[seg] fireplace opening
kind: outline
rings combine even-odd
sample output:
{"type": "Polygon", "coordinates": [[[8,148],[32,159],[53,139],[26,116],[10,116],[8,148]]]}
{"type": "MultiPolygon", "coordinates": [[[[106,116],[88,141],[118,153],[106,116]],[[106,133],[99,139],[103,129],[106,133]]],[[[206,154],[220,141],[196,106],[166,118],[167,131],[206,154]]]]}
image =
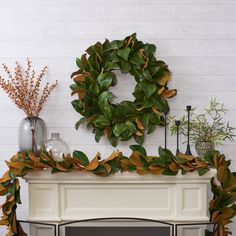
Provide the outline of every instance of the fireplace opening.
{"type": "Polygon", "coordinates": [[[166,222],[159,221],[147,219],[137,218],[101,218],[97,219],[85,220],[80,221],[68,222],[59,225],[59,236],[79,236],[77,235],[86,236],[104,236],[108,235],[117,236],[150,236],[156,235],[157,236],[173,236],[174,229],[174,225],[166,222]]]}
{"type": "Polygon", "coordinates": [[[166,236],[170,236],[170,229],[167,227],[142,227],[136,226],[138,227],[66,227],[65,230],[65,236],[76,236],[80,235],[93,236],[102,236],[106,235],[119,236],[133,236],[131,235],[140,236],[155,235],[166,236]]]}

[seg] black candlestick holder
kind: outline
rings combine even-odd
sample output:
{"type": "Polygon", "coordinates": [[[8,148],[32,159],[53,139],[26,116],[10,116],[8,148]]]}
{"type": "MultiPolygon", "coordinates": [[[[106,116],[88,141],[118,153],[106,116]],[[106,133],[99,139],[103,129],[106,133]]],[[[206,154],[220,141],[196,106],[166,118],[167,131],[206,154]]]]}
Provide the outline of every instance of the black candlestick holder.
{"type": "Polygon", "coordinates": [[[175,120],[175,123],[177,131],[177,144],[176,155],[180,152],[179,147],[179,132],[180,120],[175,120]]]}
{"type": "Polygon", "coordinates": [[[186,106],[186,107],[188,114],[188,123],[187,138],[187,148],[185,154],[188,155],[192,155],[190,148],[190,116],[191,106],[186,106]]]}
{"type": "Polygon", "coordinates": [[[167,147],[167,117],[168,111],[164,111],[164,120],[165,124],[164,122],[165,128],[165,138],[164,142],[165,150],[167,147]]]}

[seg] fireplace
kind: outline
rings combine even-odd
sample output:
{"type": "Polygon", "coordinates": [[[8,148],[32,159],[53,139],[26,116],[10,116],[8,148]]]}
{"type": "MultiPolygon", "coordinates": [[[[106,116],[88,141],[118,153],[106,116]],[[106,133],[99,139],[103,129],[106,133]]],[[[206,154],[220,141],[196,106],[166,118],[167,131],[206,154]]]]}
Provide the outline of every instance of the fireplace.
{"type": "MultiPolygon", "coordinates": [[[[86,232],[86,235],[93,234],[94,231],[106,231],[109,235],[111,230],[116,231],[125,236],[124,231],[129,235],[135,235],[137,230],[140,235],[148,235],[147,232],[152,232],[158,229],[165,235],[173,235],[169,226],[152,222],[148,226],[146,221],[137,222],[137,220],[132,221],[122,220],[114,222],[109,220],[111,218],[142,218],[157,221],[163,221],[175,224],[180,223],[208,222],[208,213],[207,188],[211,177],[215,175],[215,170],[210,170],[205,176],[200,176],[196,173],[189,173],[185,175],[178,174],[177,176],[151,176],[153,175],[140,176],[135,173],[117,173],[116,175],[107,177],[98,177],[91,174],[74,172],[68,173],[51,174],[48,170],[28,174],[24,177],[29,186],[29,213],[28,220],[59,224],[59,229],[62,231],[60,236],[70,235],[71,236],[77,232],[86,232]],[[85,220],[95,218],[106,218],[107,220],[87,223],[85,220]]],[[[206,227],[199,225],[190,226],[182,226],[180,236],[185,236],[187,232],[191,232],[192,236],[200,236],[206,227]]],[[[37,236],[46,235],[42,226],[35,230],[36,234],[31,236],[37,236]]]]}

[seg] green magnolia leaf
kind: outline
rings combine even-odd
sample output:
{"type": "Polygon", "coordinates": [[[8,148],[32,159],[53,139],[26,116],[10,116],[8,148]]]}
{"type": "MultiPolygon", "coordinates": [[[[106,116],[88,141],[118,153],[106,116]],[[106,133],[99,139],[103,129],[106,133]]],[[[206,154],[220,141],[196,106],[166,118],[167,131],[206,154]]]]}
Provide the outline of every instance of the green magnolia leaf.
{"type": "Polygon", "coordinates": [[[126,121],[125,123],[128,128],[128,129],[131,133],[135,133],[137,130],[136,126],[131,122],[130,121],[126,121]]]}
{"type": "Polygon", "coordinates": [[[99,88],[98,83],[96,81],[92,81],[90,85],[88,90],[89,90],[90,93],[96,96],[98,96],[100,91],[99,88]]]}
{"type": "Polygon", "coordinates": [[[126,61],[128,61],[129,54],[131,50],[130,48],[122,48],[124,49],[120,49],[117,51],[117,55],[119,56],[126,61]]]}
{"type": "Polygon", "coordinates": [[[104,176],[102,177],[108,176],[108,173],[105,167],[101,165],[99,165],[93,172],[94,174],[100,176],[104,176]]]}
{"type": "Polygon", "coordinates": [[[137,151],[143,155],[143,156],[147,156],[147,153],[144,147],[140,145],[131,145],[129,146],[132,151],[137,151]]]}
{"type": "Polygon", "coordinates": [[[86,51],[89,55],[99,55],[101,57],[103,54],[103,45],[99,42],[98,42],[94,45],[89,47],[86,51]]]}
{"type": "Polygon", "coordinates": [[[15,187],[16,187],[14,183],[13,183],[9,185],[8,189],[8,193],[11,193],[9,194],[14,195],[15,193],[15,189],[16,191],[15,187]]]}
{"type": "Polygon", "coordinates": [[[96,142],[99,142],[101,138],[103,135],[103,129],[98,129],[98,127],[95,131],[95,138],[96,142]]]}
{"type": "Polygon", "coordinates": [[[144,143],[144,135],[140,136],[134,135],[134,138],[137,143],[141,145],[144,143]]]}
{"type": "Polygon", "coordinates": [[[122,46],[123,42],[124,41],[119,40],[115,40],[109,43],[108,42],[110,41],[106,41],[103,46],[104,46],[104,51],[114,50],[118,49],[122,46]]]}
{"type": "Polygon", "coordinates": [[[139,67],[141,65],[145,63],[145,62],[142,56],[139,52],[134,52],[130,57],[130,63],[134,65],[139,67]]]}
{"type": "Polygon", "coordinates": [[[149,115],[150,114],[147,113],[143,114],[141,117],[140,115],[140,119],[145,129],[149,128],[148,127],[149,121],[149,115]]]}
{"type": "Polygon", "coordinates": [[[210,170],[208,169],[199,169],[197,170],[200,177],[201,176],[202,176],[210,170]]]}
{"type": "Polygon", "coordinates": [[[9,175],[11,180],[15,180],[17,178],[15,174],[13,173],[11,172],[13,171],[9,171],[9,175]]]}
{"type": "Polygon", "coordinates": [[[105,117],[109,118],[107,119],[112,119],[112,112],[111,107],[108,102],[101,110],[103,111],[105,117]]]}
{"type": "Polygon", "coordinates": [[[219,153],[218,152],[212,151],[210,152],[209,152],[203,157],[203,161],[204,160],[210,164],[212,166],[214,166],[214,158],[215,154],[219,153]]]}
{"type": "Polygon", "coordinates": [[[101,93],[98,98],[98,104],[100,109],[102,109],[109,103],[111,103],[114,98],[114,96],[111,92],[105,91],[101,93]]]}
{"type": "Polygon", "coordinates": [[[77,150],[73,151],[73,157],[79,159],[81,163],[83,166],[87,166],[89,164],[89,160],[85,153],[84,153],[80,151],[77,150]]]}
{"type": "Polygon", "coordinates": [[[70,86],[71,91],[72,90],[76,90],[80,88],[77,84],[73,84],[71,85],[70,86]]]}
{"type": "Polygon", "coordinates": [[[170,150],[160,147],[159,147],[158,151],[160,158],[166,162],[167,163],[168,163],[175,158],[175,157],[170,150]]]}
{"type": "Polygon", "coordinates": [[[82,117],[77,123],[76,121],[75,128],[78,129],[79,127],[79,126],[85,122],[86,122],[87,118],[86,117],[82,117]]]}
{"type": "Polygon", "coordinates": [[[129,128],[127,126],[125,123],[119,123],[121,124],[116,124],[113,128],[113,132],[116,137],[118,137],[129,128]]]}
{"type": "Polygon", "coordinates": [[[106,65],[105,70],[108,70],[106,71],[115,69],[119,68],[119,64],[118,66],[117,62],[108,62],[106,65]]]}
{"type": "Polygon", "coordinates": [[[91,67],[95,70],[99,72],[101,68],[100,67],[100,66],[97,55],[91,55],[88,60],[88,64],[92,66],[91,67]]]}
{"type": "Polygon", "coordinates": [[[161,97],[162,96],[157,96],[156,102],[155,103],[158,108],[160,111],[164,111],[168,112],[169,110],[169,106],[165,98],[161,97]]]}
{"type": "Polygon", "coordinates": [[[178,164],[186,164],[184,163],[188,162],[188,160],[183,158],[179,156],[178,157],[178,153],[177,156],[175,158],[178,164]]]}
{"type": "Polygon", "coordinates": [[[106,116],[102,115],[99,116],[95,119],[93,123],[94,123],[95,126],[103,128],[104,127],[110,126],[111,122],[111,120],[109,120],[106,116]]]}
{"type": "Polygon", "coordinates": [[[149,72],[150,71],[146,70],[144,71],[143,71],[142,75],[143,79],[148,80],[155,83],[155,80],[149,72]]]}
{"type": "Polygon", "coordinates": [[[150,82],[146,80],[142,80],[141,83],[143,90],[147,98],[151,98],[150,97],[156,90],[156,84],[154,82],[150,82]]]}
{"type": "Polygon", "coordinates": [[[115,159],[116,160],[112,160],[107,162],[110,166],[112,170],[112,172],[113,174],[120,171],[120,169],[119,162],[115,159]]]}
{"type": "Polygon", "coordinates": [[[121,64],[120,69],[122,73],[128,73],[132,67],[131,67],[130,63],[124,60],[121,60],[121,64]]]}
{"type": "Polygon", "coordinates": [[[148,130],[147,134],[149,134],[153,132],[156,128],[156,126],[154,124],[150,123],[148,125],[148,130]]]}
{"type": "Polygon", "coordinates": [[[80,59],[78,58],[76,58],[76,63],[79,68],[83,70],[85,70],[86,67],[87,69],[88,64],[87,57],[86,59],[86,54],[83,54],[80,59]]]}
{"type": "Polygon", "coordinates": [[[112,146],[116,147],[117,145],[117,138],[114,136],[113,136],[109,138],[109,141],[112,146]]]}
{"type": "Polygon", "coordinates": [[[130,139],[130,137],[134,134],[128,130],[124,131],[122,134],[121,132],[120,139],[122,141],[126,141],[130,139]]]}
{"type": "Polygon", "coordinates": [[[166,169],[161,173],[164,175],[171,176],[175,176],[179,173],[178,172],[174,172],[170,170],[168,168],[166,169]]]}
{"type": "Polygon", "coordinates": [[[104,72],[104,73],[98,76],[97,78],[97,82],[99,85],[99,86],[103,88],[103,87],[106,88],[110,87],[113,81],[114,77],[116,77],[116,75],[114,73],[110,72],[104,72]]]}
{"type": "Polygon", "coordinates": [[[143,47],[145,51],[145,54],[150,57],[151,56],[155,53],[156,49],[156,46],[152,44],[148,44],[148,43],[143,46],[143,47]]]}
{"type": "Polygon", "coordinates": [[[83,103],[79,100],[73,100],[72,103],[72,105],[77,112],[82,112],[83,108],[83,103]]]}

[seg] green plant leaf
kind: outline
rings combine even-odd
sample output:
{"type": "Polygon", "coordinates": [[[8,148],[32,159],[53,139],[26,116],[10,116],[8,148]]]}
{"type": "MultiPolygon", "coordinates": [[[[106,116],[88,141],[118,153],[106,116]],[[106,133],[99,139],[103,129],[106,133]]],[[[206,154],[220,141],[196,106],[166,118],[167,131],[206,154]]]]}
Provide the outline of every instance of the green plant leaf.
{"type": "Polygon", "coordinates": [[[130,60],[129,60],[131,64],[132,64],[139,67],[141,65],[145,63],[145,62],[142,56],[139,52],[135,52],[130,56],[130,60]]]}
{"type": "Polygon", "coordinates": [[[206,168],[207,169],[199,169],[197,170],[200,177],[201,176],[202,176],[210,170],[206,168]]]}
{"type": "Polygon", "coordinates": [[[151,98],[150,97],[156,90],[156,84],[153,82],[148,81],[146,80],[142,80],[141,83],[141,85],[145,94],[147,98],[151,98]]]}
{"type": "Polygon", "coordinates": [[[131,67],[130,63],[124,60],[121,60],[121,64],[120,69],[122,73],[128,73],[132,67],[131,67]]]}
{"type": "Polygon", "coordinates": [[[142,75],[143,79],[148,80],[152,82],[155,82],[155,78],[154,80],[153,78],[149,72],[150,71],[146,70],[142,72],[142,75]]]}
{"type": "Polygon", "coordinates": [[[76,63],[79,68],[83,70],[87,67],[88,62],[86,56],[86,54],[84,54],[80,57],[82,58],[76,58],[76,63]]]}
{"type": "Polygon", "coordinates": [[[117,138],[114,136],[113,136],[109,138],[109,141],[112,146],[116,147],[117,145],[117,138]]]}
{"type": "Polygon", "coordinates": [[[97,128],[94,133],[95,133],[95,139],[97,143],[98,143],[103,135],[103,129],[99,129],[97,128]]]}
{"type": "Polygon", "coordinates": [[[155,52],[156,50],[156,46],[153,44],[146,43],[143,47],[145,51],[145,53],[148,57],[152,56],[155,52]]]}
{"type": "Polygon", "coordinates": [[[114,96],[111,92],[105,91],[101,93],[98,98],[98,104],[100,109],[102,109],[109,103],[111,103],[114,97],[114,96]]]}
{"type": "Polygon", "coordinates": [[[114,73],[110,72],[104,72],[104,73],[98,76],[97,78],[97,82],[101,88],[106,88],[110,87],[111,83],[112,84],[114,76],[115,77],[117,76],[114,73]]]}
{"type": "Polygon", "coordinates": [[[148,127],[149,121],[149,115],[150,114],[147,113],[143,114],[141,117],[140,115],[140,119],[145,129],[149,128],[148,127]]]}
{"type": "Polygon", "coordinates": [[[135,133],[137,130],[136,126],[131,122],[130,121],[126,121],[125,124],[127,125],[128,129],[131,133],[135,133]]]}
{"type": "Polygon", "coordinates": [[[119,123],[115,125],[114,124],[113,131],[114,135],[117,137],[118,137],[129,128],[127,126],[125,123],[119,123]]]}
{"type": "Polygon", "coordinates": [[[161,146],[158,148],[158,152],[161,159],[165,161],[166,165],[168,163],[175,158],[175,157],[170,150],[163,148],[161,146]]]}
{"type": "Polygon", "coordinates": [[[81,163],[83,166],[87,166],[89,164],[89,160],[85,153],[84,153],[81,151],[76,150],[74,151],[73,152],[73,157],[79,159],[81,163]]]}
{"type": "Polygon", "coordinates": [[[174,172],[170,170],[168,168],[166,169],[161,173],[164,175],[171,176],[175,176],[179,173],[178,172],[174,172]]]}
{"type": "Polygon", "coordinates": [[[87,118],[86,117],[82,117],[79,121],[76,122],[75,127],[78,131],[79,126],[85,122],[86,122],[87,118]]]}
{"type": "Polygon", "coordinates": [[[144,147],[140,145],[131,145],[129,146],[132,151],[137,151],[143,155],[145,158],[147,155],[147,153],[144,147]]]}
{"type": "Polygon", "coordinates": [[[83,107],[83,103],[79,100],[74,100],[70,103],[72,103],[72,105],[76,111],[80,113],[81,111],[82,113],[83,107]]]}
{"type": "Polygon", "coordinates": [[[105,53],[106,51],[119,49],[122,45],[123,43],[123,41],[119,40],[114,40],[110,42],[108,40],[103,44],[105,53]]]}
{"type": "Polygon", "coordinates": [[[134,138],[137,143],[141,145],[144,143],[144,135],[140,136],[134,135],[134,138]]]}
{"type": "Polygon", "coordinates": [[[95,126],[102,128],[104,128],[108,126],[110,126],[111,122],[111,120],[109,120],[106,116],[102,115],[100,115],[93,121],[95,122],[93,122],[95,126]]]}
{"type": "Polygon", "coordinates": [[[169,110],[169,106],[165,98],[162,97],[158,95],[157,94],[157,98],[155,102],[156,105],[160,111],[164,111],[168,112],[169,110]]]}
{"type": "Polygon", "coordinates": [[[98,96],[100,91],[99,88],[98,83],[96,81],[92,81],[89,87],[89,92],[94,95],[97,96],[98,96]]]}
{"type": "Polygon", "coordinates": [[[127,47],[127,48],[120,49],[117,51],[117,55],[119,56],[126,61],[128,61],[128,59],[131,49],[127,47]]]}

